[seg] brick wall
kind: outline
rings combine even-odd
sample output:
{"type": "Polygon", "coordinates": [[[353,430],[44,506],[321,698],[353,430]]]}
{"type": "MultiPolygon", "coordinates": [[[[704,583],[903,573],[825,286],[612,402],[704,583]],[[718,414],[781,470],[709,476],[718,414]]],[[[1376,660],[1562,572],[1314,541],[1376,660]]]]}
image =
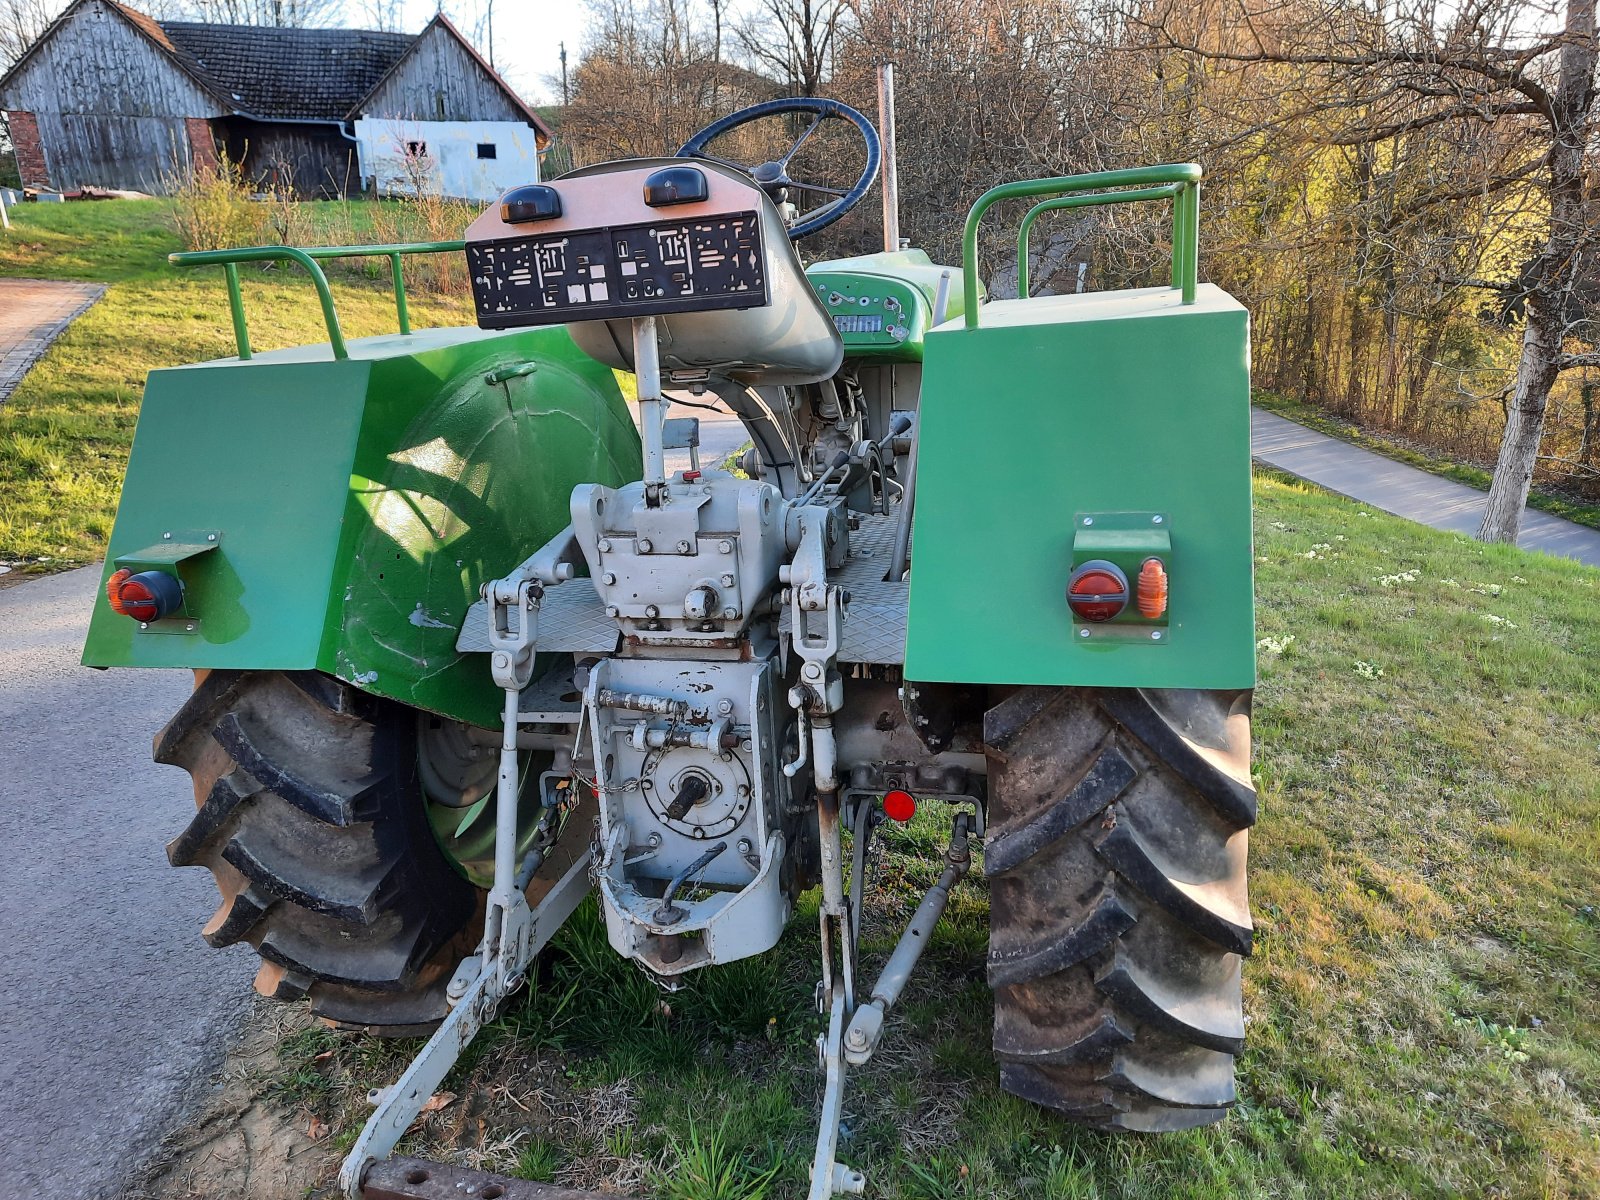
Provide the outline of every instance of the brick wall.
{"type": "Polygon", "coordinates": [[[20,110],[10,110],[8,123],[10,134],[14,146],[21,182],[26,187],[50,187],[50,182],[47,166],[35,116],[32,112],[20,110]]]}
{"type": "Polygon", "coordinates": [[[203,118],[185,117],[186,133],[191,146],[192,162],[196,170],[204,172],[213,171],[219,166],[219,158],[215,141],[209,121],[203,118]]]}

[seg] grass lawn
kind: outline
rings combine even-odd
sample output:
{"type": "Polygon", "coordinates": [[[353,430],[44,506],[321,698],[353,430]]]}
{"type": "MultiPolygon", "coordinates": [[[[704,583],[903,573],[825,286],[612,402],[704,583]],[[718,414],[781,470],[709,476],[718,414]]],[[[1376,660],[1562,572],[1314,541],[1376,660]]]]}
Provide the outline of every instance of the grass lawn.
{"type": "MultiPolygon", "coordinates": [[[[1492,480],[1492,470],[1428,454],[1392,442],[1332,415],[1320,407],[1277,393],[1258,391],[1253,394],[1253,403],[1306,426],[1398,461],[1487,492],[1492,480]]],[[[1536,489],[1530,491],[1527,506],[1600,530],[1600,506],[1560,493],[1536,489]]]]}
{"type": "MultiPolygon", "coordinates": [[[[1571,1197],[1600,1195],[1600,656],[1597,571],[1420,527],[1266,474],[1256,486],[1262,680],[1256,698],[1256,759],[1262,811],[1251,849],[1258,952],[1245,968],[1249,1047],[1240,1064],[1241,1104],[1223,1125],[1179,1136],[1113,1137],[1083,1132],[997,1090],[989,1051],[990,999],[984,979],[986,912],[981,879],[960,887],[876,1059],[851,1085],[843,1158],[867,1171],[871,1195],[916,1200],[995,1197],[1571,1197]]],[[[542,1179],[682,1200],[803,1196],[820,1085],[814,1049],[815,909],[803,908],[773,955],[696,975],[684,992],[666,996],[609,950],[592,906],[561,933],[528,997],[487,1033],[446,1087],[459,1096],[409,1138],[410,1151],[542,1179]]],[[[391,1081],[413,1049],[307,1028],[284,1042],[273,1094],[300,1122],[327,1122],[329,1153],[347,1146],[367,1114],[366,1090],[391,1081]]],[[[936,868],[944,814],[923,812],[882,857],[866,923],[869,978],[936,868]]]]}
{"type": "MultiPolygon", "coordinates": [[[[0,276],[88,280],[110,284],[103,298],[69,328],[0,408],[0,560],[27,570],[53,570],[99,560],[109,536],[146,376],[154,368],[232,355],[234,347],[220,268],[182,269],[168,265],[166,255],[181,248],[163,200],[19,205],[12,211],[13,229],[0,235],[0,276]]],[[[241,268],[253,347],[262,350],[327,340],[314,292],[297,267],[241,268]]],[[[349,271],[335,272],[332,283],[344,332],[351,337],[394,331],[395,313],[387,283],[349,271]]],[[[411,296],[412,320],[420,326],[471,323],[468,298],[411,296]]],[[[345,206],[329,204],[310,207],[331,219],[345,206]]]]}

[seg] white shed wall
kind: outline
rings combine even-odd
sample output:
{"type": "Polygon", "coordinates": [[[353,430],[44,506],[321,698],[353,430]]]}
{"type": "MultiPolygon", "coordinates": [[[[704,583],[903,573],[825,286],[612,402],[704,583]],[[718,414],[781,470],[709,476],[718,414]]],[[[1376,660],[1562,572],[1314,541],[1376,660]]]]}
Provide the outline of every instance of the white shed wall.
{"type": "Polygon", "coordinates": [[[535,130],[522,122],[442,122],[362,118],[354,122],[363,179],[374,178],[378,194],[410,195],[417,189],[414,175],[422,177],[425,188],[444,196],[485,202],[495,200],[507,190],[518,185],[539,181],[535,130]],[[407,163],[407,143],[420,143],[427,149],[415,168],[407,163]],[[477,157],[478,144],[495,145],[494,159],[477,157]]]}

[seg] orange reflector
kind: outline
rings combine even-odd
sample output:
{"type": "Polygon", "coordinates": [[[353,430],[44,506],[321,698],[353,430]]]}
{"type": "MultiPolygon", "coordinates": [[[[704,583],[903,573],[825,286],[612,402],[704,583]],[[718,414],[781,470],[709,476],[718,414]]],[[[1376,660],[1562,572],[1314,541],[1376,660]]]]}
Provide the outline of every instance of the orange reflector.
{"type": "Polygon", "coordinates": [[[1165,613],[1168,599],[1168,578],[1160,558],[1151,557],[1143,562],[1137,584],[1137,607],[1142,616],[1148,619],[1157,619],[1165,613]]]}
{"type": "Polygon", "coordinates": [[[886,793],[883,800],[885,814],[891,819],[903,823],[909,821],[916,813],[916,800],[909,792],[899,789],[895,789],[886,793]]]}
{"type": "Polygon", "coordinates": [[[131,570],[123,568],[116,571],[108,578],[106,587],[107,599],[109,605],[114,612],[120,615],[129,615],[120,595],[120,589],[122,585],[132,574],[131,570]]]}

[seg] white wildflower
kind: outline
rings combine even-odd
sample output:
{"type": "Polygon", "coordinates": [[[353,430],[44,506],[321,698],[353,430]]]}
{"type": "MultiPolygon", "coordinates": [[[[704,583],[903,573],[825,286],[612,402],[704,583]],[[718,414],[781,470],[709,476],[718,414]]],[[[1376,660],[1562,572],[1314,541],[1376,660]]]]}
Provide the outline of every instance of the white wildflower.
{"type": "Polygon", "coordinates": [[[1282,655],[1296,640],[1295,635],[1290,634],[1282,637],[1266,636],[1256,642],[1257,650],[1268,656],[1282,655]]]}
{"type": "Polygon", "coordinates": [[[1481,616],[1483,620],[1493,625],[1510,629],[1515,629],[1519,627],[1516,624],[1507,619],[1492,613],[1483,613],[1481,616]]]}
{"type": "Polygon", "coordinates": [[[1355,672],[1364,679],[1371,680],[1376,680],[1384,677],[1384,672],[1382,668],[1372,663],[1362,660],[1357,660],[1354,664],[1355,672]]]}

